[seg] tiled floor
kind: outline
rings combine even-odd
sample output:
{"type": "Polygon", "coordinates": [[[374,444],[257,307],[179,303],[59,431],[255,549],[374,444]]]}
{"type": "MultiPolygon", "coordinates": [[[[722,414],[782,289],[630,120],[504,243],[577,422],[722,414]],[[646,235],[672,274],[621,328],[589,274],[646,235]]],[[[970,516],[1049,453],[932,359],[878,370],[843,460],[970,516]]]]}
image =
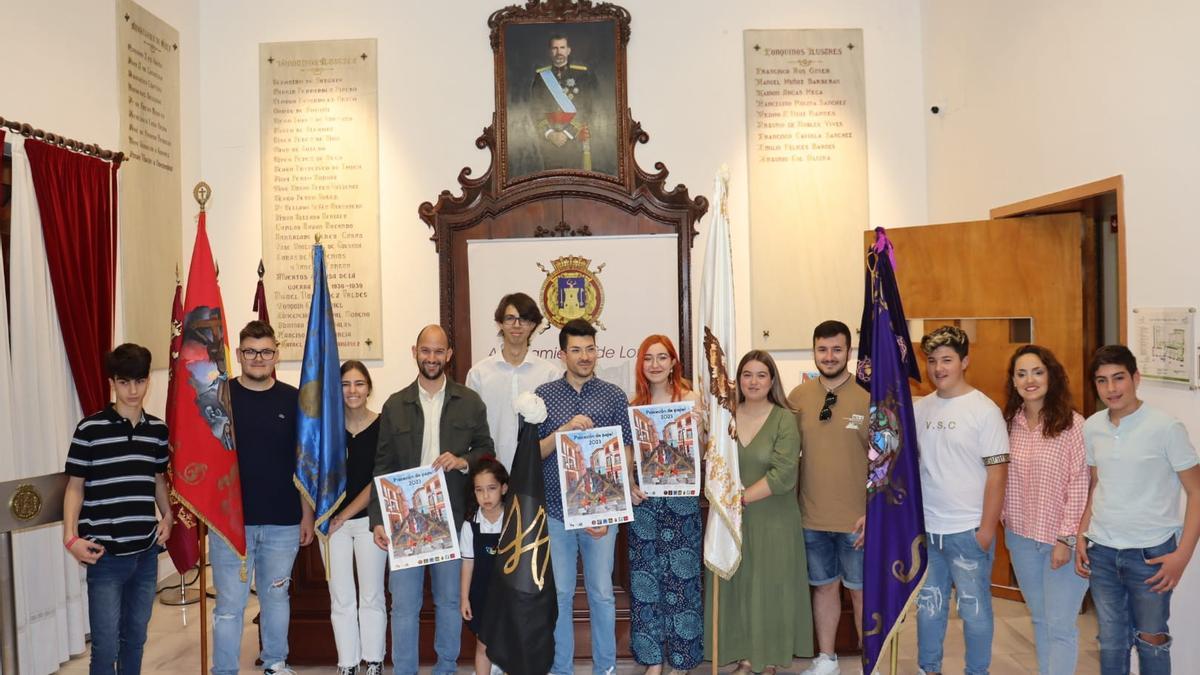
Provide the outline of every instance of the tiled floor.
{"type": "MultiPolygon", "coordinates": [[[[156,604],[150,625],[142,672],[147,675],[199,672],[199,607],[195,605],[179,608],[156,604]]],[[[991,672],[995,675],[1023,675],[1037,671],[1032,627],[1023,604],[996,599],[994,603],[995,627],[991,672]]],[[[1081,650],[1077,673],[1093,674],[1100,672],[1095,642],[1096,628],[1095,617],[1089,613],[1080,617],[1080,634],[1081,650]]],[[[945,673],[962,673],[963,665],[962,621],[952,617],[948,630],[943,668],[945,673]]],[[[917,673],[914,618],[910,619],[901,635],[899,672],[906,675],[917,673]]],[[[256,627],[247,619],[241,661],[243,672],[255,673],[256,627]]],[[[87,673],[88,657],[84,654],[63,665],[61,673],[87,673]]],[[[848,675],[862,675],[858,658],[848,657],[842,661],[842,672],[848,675]]],[[[618,669],[619,675],[637,675],[645,669],[633,662],[622,662],[618,669]]],[[[297,674],[334,673],[333,667],[296,667],[297,674]]],[[[807,659],[797,659],[785,673],[801,673],[808,665],[807,659]]],[[[578,662],[576,673],[591,673],[590,663],[578,662]]],[[[469,675],[471,667],[464,658],[460,663],[459,673],[469,675]]],[[[252,595],[247,616],[252,617],[257,611],[256,600],[252,595]]],[[[693,671],[699,675],[710,671],[710,665],[706,664],[693,671]]],[[[732,666],[721,669],[728,673],[732,666]]]]}

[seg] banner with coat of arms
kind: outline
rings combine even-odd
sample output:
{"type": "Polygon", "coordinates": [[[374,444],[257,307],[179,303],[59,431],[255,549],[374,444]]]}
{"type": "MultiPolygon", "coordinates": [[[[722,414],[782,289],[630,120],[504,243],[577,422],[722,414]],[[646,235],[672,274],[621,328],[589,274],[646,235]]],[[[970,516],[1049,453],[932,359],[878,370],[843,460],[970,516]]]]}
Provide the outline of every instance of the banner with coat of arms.
{"type": "Polygon", "coordinates": [[[522,291],[537,301],[545,320],[533,336],[532,348],[539,356],[558,363],[558,329],[568,321],[582,317],[597,327],[597,344],[601,352],[596,374],[629,392],[633,391],[636,352],[642,340],[653,333],[667,335],[678,345],[679,319],[677,245],[676,235],[640,235],[490,240],[468,241],[471,315],[471,357],[475,362],[495,353],[500,344],[493,316],[497,301],[507,293],[522,291]]]}

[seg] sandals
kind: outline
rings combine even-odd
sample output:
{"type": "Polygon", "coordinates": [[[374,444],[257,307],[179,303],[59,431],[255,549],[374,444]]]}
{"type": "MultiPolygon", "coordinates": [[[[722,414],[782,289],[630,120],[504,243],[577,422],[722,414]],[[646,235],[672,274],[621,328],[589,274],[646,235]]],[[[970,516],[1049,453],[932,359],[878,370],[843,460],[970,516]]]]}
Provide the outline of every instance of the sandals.
{"type": "Polygon", "coordinates": [[[765,667],[761,674],[753,671],[749,661],[739,661],[736,669],[730,675],[776,675],[778,670],[776,666],[769,666],[765,667]]]}

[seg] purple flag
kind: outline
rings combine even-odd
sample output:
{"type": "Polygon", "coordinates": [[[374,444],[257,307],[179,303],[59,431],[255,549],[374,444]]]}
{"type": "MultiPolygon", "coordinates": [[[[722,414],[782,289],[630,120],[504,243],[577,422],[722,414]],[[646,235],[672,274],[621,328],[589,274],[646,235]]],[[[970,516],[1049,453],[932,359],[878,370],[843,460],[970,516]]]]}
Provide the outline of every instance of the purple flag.
{"type": "Polygon", "coordinates": [[[866,294],[861,328],[856,381],[870,392],[870,440],[865,539],[863,618],[863,672],[872,673],[904,615],[922,585],[928,563],[915,427],[908,378],[920,379],[894,273],[894,251],[882,228],[876,228],[877,240],[867,256],[866,294]]]}

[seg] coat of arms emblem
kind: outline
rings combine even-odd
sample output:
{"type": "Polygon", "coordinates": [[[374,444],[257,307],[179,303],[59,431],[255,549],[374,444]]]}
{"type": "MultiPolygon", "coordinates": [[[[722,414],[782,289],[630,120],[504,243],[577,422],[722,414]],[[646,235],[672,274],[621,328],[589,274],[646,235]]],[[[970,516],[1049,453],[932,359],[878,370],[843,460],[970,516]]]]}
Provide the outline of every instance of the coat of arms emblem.
{"type": "Polygon", "coordinates": [[[538,268],[546,274],[539,295],[541,308],[550,325],[559,328],[573,319],[584,319],[601,329],[606,328],[599,319],[604,305],[604,290],[597,276],[605,267],[604,262],[592,270],[590,259],[573,255],[569,255],[552,260],[550,269],[537,262],[538,268]]]}

